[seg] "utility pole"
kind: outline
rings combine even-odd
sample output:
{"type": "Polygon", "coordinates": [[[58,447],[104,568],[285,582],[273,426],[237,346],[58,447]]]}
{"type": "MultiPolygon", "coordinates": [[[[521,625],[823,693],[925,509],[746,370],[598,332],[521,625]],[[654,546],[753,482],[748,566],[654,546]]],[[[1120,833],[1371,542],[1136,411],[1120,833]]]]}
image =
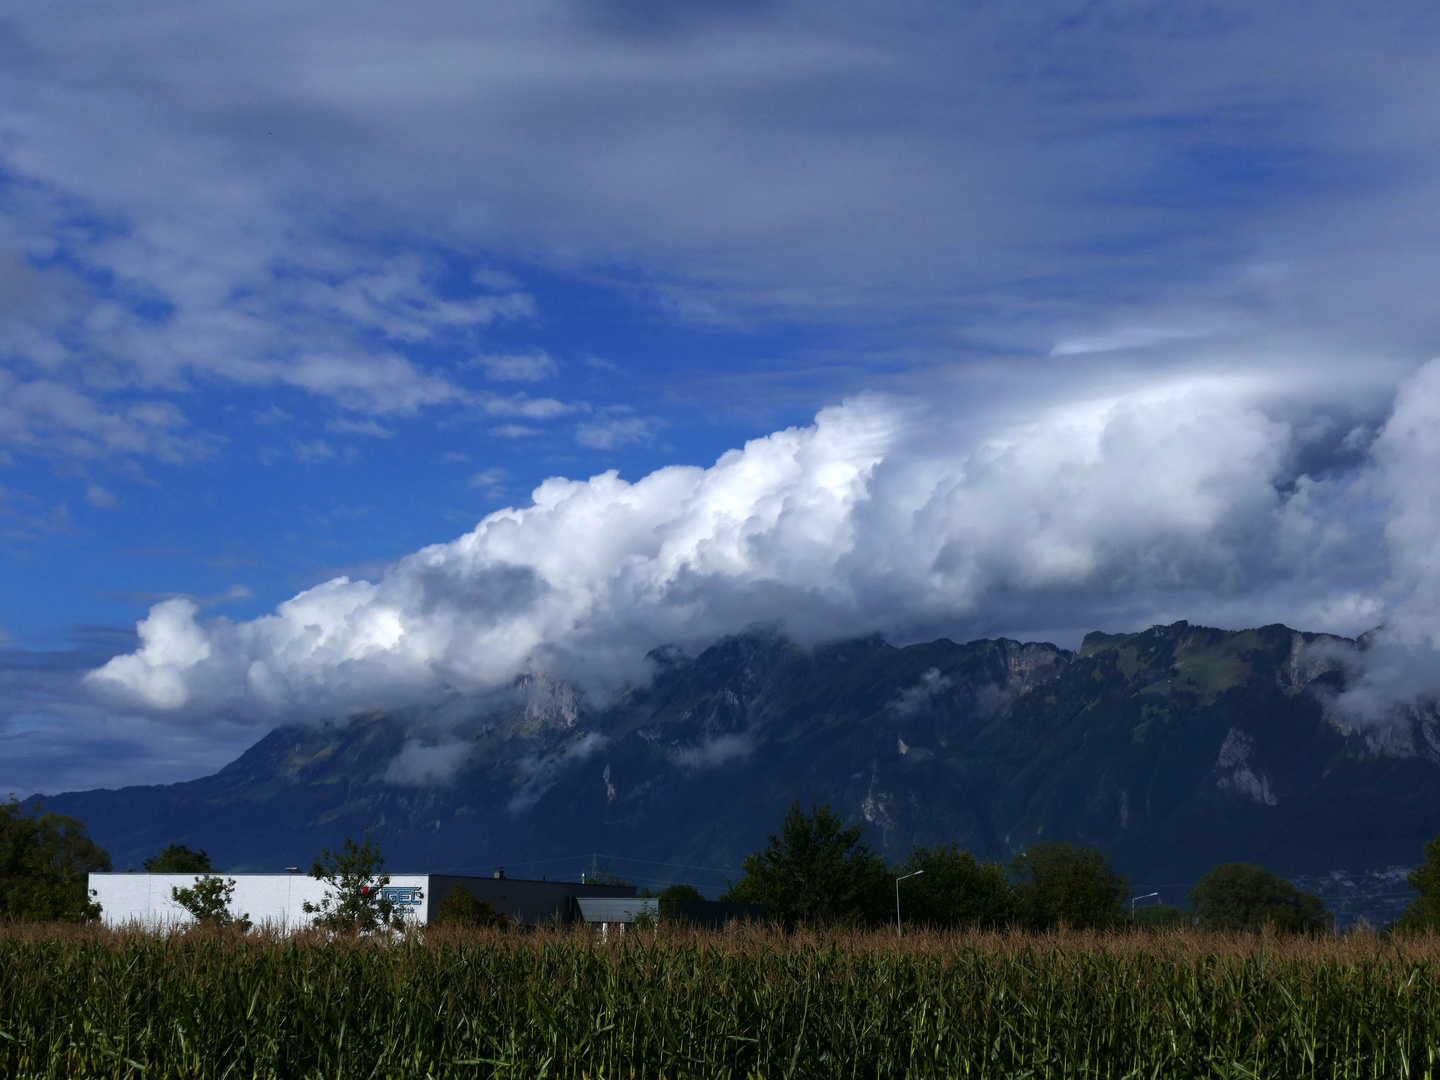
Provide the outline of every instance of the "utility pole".
{"type": "Polygon", "coordinates": [[[896,878],[895,886],[896,894],[897,937],[903,936],[901,919],[900,896],[899,885],[901,881],[923,874],[925,870],[920,870],[896,878]]]}

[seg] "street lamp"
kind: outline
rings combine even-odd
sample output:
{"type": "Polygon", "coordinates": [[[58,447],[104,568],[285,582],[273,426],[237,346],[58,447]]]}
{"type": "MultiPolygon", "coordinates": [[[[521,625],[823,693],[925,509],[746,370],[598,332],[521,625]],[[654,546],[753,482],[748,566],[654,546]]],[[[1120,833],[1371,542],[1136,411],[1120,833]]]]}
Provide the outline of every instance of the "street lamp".
{"type": "Polygon", "coordinates": [[[1150,893],[1132,897],[1130,901],[1132,910],[1132,922],[1135,920],[1136,900],[1143,899],[1153,898],[1159,896],[1159,892],[1150,893]]]}
{"type": "Polygon", "coordinates": [[[896,878],[895,886],[896,890],[897,935],[897,937],[903,936],[901,928],[901,920],[900,897],[899,885],[901,881],[923,874],[924,870],[919,870],[910,874],[904,875],[896,878]]]}

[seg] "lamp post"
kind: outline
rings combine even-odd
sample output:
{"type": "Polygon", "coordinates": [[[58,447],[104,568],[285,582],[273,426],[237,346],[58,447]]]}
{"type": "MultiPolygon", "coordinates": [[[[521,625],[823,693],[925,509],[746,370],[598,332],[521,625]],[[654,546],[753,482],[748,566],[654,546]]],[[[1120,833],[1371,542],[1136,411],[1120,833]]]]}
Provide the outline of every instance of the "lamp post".
{"type": "Polygon", "coordinates": [[[895,885],[896,891],[897,935],[897,937],[903,936],[901,926],[900,892],[899,887],[900,882],[907,879],[924,873],[923,869],[909,874],[897,877],[895,885]]]}
{"type": "Polygon", "coordinates": [[[1160,896],[1158,892],[1150,893],[1132,897],[1130,901],[1132,910],[1132,922],[1135,920],[1136,901],[1140,899],[1146,899],[1160,896]]]}

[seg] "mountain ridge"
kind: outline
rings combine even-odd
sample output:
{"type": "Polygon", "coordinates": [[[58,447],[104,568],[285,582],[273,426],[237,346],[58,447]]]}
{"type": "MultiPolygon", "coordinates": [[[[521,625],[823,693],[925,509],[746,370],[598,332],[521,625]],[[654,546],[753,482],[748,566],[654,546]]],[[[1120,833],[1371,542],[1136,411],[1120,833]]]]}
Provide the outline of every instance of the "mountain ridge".
{"type": "Polygon", "coordinates": [[[343,723],[275,729],[216,774],[179,784],[45,796],[45,807],[82,818],[123,867],[174,841],[205,848],[231,871],[307,864],[318,849],[370,828],[397,869],[475,869],[576,858],[578,851],[618,851],[638,861],[717,869],[702,883],[714,890],[774,828],[793,797],[832,803],[891,858],[917,843],[955,842],[984,858],[1006,859],[1041,838],[1098,845],[1144,892],[1158,886],[1172,900],[1215,862],[1256,861],[1295,878],[1364,893],[1357,880],[1390,881],[1440,829],[1440,723],[1431,710],[1380,727],[1346,726],[1329,706],[1345,684],[1338,652],[1356,643],[1279,625],[1231,632],[1180,622],[1128,634],[1091,633],[1076,651],[1003,639],[891,646],[878,636],[804,648],[769,629],[725,638],[693,657],[658,649],[653,679],[601,709],[543,677],[520,681],[504,702],[473,713],[453,702],[443,723],[423,712],[362,714],[343,723]]]}

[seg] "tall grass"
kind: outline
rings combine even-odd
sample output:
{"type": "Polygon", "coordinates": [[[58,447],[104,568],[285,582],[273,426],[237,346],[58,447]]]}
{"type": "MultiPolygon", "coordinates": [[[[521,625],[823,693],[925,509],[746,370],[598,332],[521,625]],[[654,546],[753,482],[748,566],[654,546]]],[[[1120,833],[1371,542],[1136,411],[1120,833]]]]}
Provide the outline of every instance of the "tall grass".
{"type": "Polygon", "coordinates": [[[914,934],[901,941],[882,934],[639,932],[603,944],[589,932],[426,932],[388,941],[202,933],[170,935],[14,926],[0,932],[0,1073],[6,1076],[301,1077],[1017,1077],[1431,1077],[1440,1072],[1440,939],[1222,937],[1187,931],[1128,935],[914,934]]]}

